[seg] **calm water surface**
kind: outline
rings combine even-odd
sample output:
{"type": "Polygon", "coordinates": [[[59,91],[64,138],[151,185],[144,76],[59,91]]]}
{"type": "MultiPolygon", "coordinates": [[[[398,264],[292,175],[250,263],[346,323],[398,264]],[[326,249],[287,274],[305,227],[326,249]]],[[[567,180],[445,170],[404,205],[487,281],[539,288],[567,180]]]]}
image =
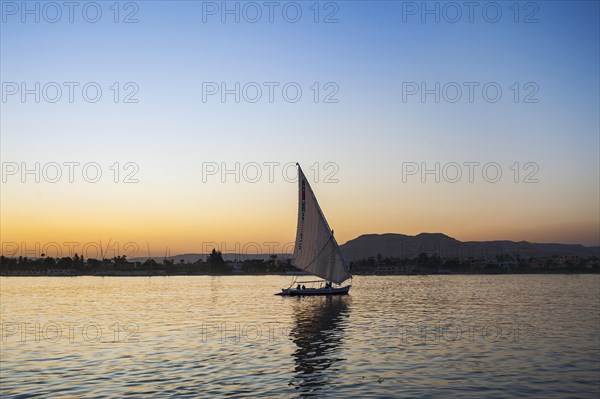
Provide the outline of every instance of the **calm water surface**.
{"type": "Polygon", "coordinates": [[[4,398],[30,397],[59,398],[146,397],[339,397],[383,398],[388,397],[513,397],[527,395],[546,398],[581,397],[600,397],[600,275],[426,276],[356,277],[349,297],[327,298],[284,298],[272,294],[291,282],[287,277],[234,276],[230,277],[9,277],[0,279],[2,336],[0,395],[4,398]]]}

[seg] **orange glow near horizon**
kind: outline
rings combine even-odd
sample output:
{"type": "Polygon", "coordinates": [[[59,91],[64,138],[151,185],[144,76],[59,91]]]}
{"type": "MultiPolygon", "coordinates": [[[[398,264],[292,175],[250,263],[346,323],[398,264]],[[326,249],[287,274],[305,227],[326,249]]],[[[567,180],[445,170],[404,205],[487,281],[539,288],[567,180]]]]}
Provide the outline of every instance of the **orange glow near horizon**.
{"type": "MultiPolygon", "coordinates": [[[[126,254],[129,258],[149,256],[158,256],[208,252],[215,246],[224,252],[263,253],[289,251],[295,237],[296,219],[296,184],[236,185],[212,184],[210,190],[190,190],[178,196],[176,189],[157,193],[147,192],[143,185],[118,194],[96,186],[72,199],[51,190],[24,199],[7,189],[2,197],[2,254],[34,257],[46,252],[48,256],[82,254],[96,258],[101,245],[106,255],[126,254]],[[45,207],[36,206],[40,194],[45,207]]],[[[517,241],[575,243],[598,246],[598,212],[583,206],[560,213],[564,199],[558,196],[539,205],[523,205],[523,200],[494,186],[483,195],[479,192],[477,202],[467,200],[476,193],[472,186],[450,191],[448,186],[398,185],[387,198],[377,196],[377,181],[362,184],[363,190],[354,195],[356,184],[313,184],[324,212],[340,244],[364,234],[397,233],[415,235],[424,232],[439,232],[463,241],[510,240],[517,241]]]]}

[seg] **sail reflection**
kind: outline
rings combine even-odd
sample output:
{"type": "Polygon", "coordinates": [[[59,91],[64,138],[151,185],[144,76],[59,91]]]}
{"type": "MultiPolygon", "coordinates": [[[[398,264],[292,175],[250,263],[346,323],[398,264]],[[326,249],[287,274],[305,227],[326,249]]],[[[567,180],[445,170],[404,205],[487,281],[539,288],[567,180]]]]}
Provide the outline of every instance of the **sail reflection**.
{"type": "Polygon", "coordinates": [[[324,394],[323,390],[332,385],[334,378],[343,364],[343,360],[341,352],[341,346],[344,336],[344,330],[350,310],[349,305],[350,297],[328,296],[330,297],[321,297],[299,298],[294,307],[295,322],[290,332],[290,338],[298,347],[293,354],[296,365],[295,369],[296,373],[290,384],[295,387],[301,397],[310,397],[324,394]]]}

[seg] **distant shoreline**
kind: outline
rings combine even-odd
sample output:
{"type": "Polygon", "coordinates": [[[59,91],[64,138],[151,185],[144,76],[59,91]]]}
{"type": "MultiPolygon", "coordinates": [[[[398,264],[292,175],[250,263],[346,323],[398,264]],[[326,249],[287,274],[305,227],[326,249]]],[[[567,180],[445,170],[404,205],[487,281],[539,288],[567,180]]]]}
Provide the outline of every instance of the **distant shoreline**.
{"type": "MultiPolygon", "coordinates": [[[[132,277],[190,277],[197,276],[220,277],[268,276],[275,276],[290,277],[295,275],[290,274],[276,273],[263,273],[259,274],[245,273],[213,274],[15,274],[0,273],[0,277],[86,277],[123,277],[127,278],[132,277]]],[[[479,272],[467,273],[463,272],[449,273],[389,274],[354,274],[353,277],[363,277],[367,276],[376,277],[403,276],[457,276],[472,275],[476,276],[483,275],[580,275],[599,275],[600,271],[595,270],[589,271],[563,271],[551,271],[529,272],[519,273],[493,272],[483,273],[479,272]]]]}
{"type": "MultiPolygon", "coordinates": [[[[45,257],[34,259],[25,257],[11,258],[0,256],[0,276],[81,276],[140,276],[247,275],[299,275],[306,274],[303,270],[296,267],[291,258],[282,258],[274,254],[265,259],[252,259],[241,261],[226,261],[221,252],[214,249],[206,259],[193,262],[186,262],[182,259],[178,262],[166,258],[160,263],[150,258],[143,262],[127,260],[126,255],[100,259],[86,258],[75,253],[73,257],[45,257]]],[[[422,252],[413,258],[392,257],[377,255],[349,262],[347,266],[353,275],[454,275],[531,274],[600,274],[600,260],[598,256],[581,257],[577,255],[555,255],[537,258],[506,254],[485,257],[447,258],[422,252]]]]}

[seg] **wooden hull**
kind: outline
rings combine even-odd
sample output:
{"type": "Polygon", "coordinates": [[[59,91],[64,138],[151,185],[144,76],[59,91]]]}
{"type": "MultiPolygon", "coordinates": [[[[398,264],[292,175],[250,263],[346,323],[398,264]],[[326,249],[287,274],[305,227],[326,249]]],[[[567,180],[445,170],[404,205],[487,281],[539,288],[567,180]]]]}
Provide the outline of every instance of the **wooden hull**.
{"type": "Polygon", "coordinates": [[[317,288],[295,289],[284,289],[279,293],[274,295],[287,296],[305,296],[328,295],[348,295],[351,284],[346,286],[337,288],[317,288]]]}

